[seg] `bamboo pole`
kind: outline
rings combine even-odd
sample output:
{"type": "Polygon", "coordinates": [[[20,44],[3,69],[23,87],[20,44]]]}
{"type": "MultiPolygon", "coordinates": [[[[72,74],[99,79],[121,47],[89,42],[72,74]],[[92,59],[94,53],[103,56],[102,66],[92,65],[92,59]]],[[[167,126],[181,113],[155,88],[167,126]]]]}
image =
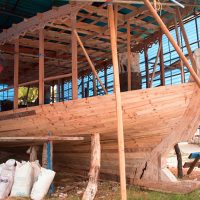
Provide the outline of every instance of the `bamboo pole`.
{"type": "Polygon", "coordinates": [[[75,100],[73,99],[78,99],[78,71],[77,54],[77,38],[76,38],[74,30],[76,30],[76,14],[72,14],[71,19],[72,28],[71,37],[72,53],[72,99],[75,100]]]}
{"type": "Polygon", "coordinates": [[[14,109],[18,109],[18,95],[19,79],[19,38],[17,38],[15,42],[15,47],[14,45],[15,50],[14,59],[14,109]]]}
{"type": "MultiPolygon", "coordinates": [[[[174,15],[174,22],[176,35],[177,41],[178,46],[181,47],[180,37],[179,36],[177,22],[176,15],[174,15]]],[[[185,78],[184,69],[183,61],[180,59],[181,73],[181,82],[184,83],[185,82],[185,78]]]]}
{"type": "Polygon", "coordinates": [[[117,123],[118,141],[119,161],[120,176],[121,194],[121,198],[122,200],[126,200],[127,199],[126,188],[126,179],[125,160],[124,141],[123,121],[122,111],[121,96],[120,89],[119,74],[118,61],[117,50],[116,31],[115,27],[114,18],[113,6],[114,5],[110,4],[108,6],[108,17],[109,15],[108,21],[109,19],[110,33],[111,42],[112,56],[114,72],[115,86],[114,84],[115,90],[116,105],[117,117],[117,123]]]}
{"type": "Polygon", "coordinates": [[[166,26],[149,1],[150,0],[143,0],[145,4],[148,8],[152,14],[153,16],[161,27],[162,30],[166,35],[169,40],[179,55],[190,72],[195,81],[200,88],[200,80],[193,68],[189,63],[187,59],[184,55],[182,51],[171,35],[169,31],[166,26]]]}
{"type": "Polygon", "coordinates": [[[76,30],[74,30],[74,33],[78,41],[79,45],[80,45],[87,60],[91,68],[94,75],[99,82],[105,94],[107,94],[107,91],[104,86],[101,80],[98,75],[94,66],[85,48],[76,30]]]}
{"type": "Polygon", "coordinates": [[[128,73],[128,77],[127,75],[128,81],[128,91],[132,90],[131,89],[131,38],[130,27],[130,23],[128,20],[127,25],[127,53],[128,67],[127,65],[128,71],[127,69],[128,73]]]}
{"type": "Polygon", "coordinates": [[[181,29],[182,33],[186,46],[189,56],[190,60],[192,64],[192,66],[196,73],[197,73],[197,66],[195,61],[193,55],[190,45],[187,35],[186,31],[185,30],[184,24],[183,23],[181,14],[179,8],[177,8],[176,11],[179,23],[179,25],[181,29]]]}
{"type": "Polygon", "coordinates": [[[40,29],[39,32],[39,105],[45,104],[44,103],[44,29],[40,29]]]}

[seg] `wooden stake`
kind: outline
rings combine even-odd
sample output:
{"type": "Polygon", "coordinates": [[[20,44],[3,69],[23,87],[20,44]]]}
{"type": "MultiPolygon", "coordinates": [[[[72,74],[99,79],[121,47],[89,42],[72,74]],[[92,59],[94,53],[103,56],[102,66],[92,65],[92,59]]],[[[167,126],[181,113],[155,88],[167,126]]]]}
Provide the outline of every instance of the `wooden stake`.
{"type": "Polygon", "coordinates": [[[20,38],[16,39],[15,43],[15,47],[13,48],[15,48],[14,61],[14,109],[18,109],[18,91],[19,87],[18,89],[19,85],[18,86],[19,82],[19,39],[20,38]]]}
{"type": "Polygon", "coordinates": [[[130,23],[128,20],[127,25],[127,52],[128,66],[127,65],[128,71],[127,69],[128,73],[128,78],[127,76],[128,80],[128,91],[132,90],[131,89],[131,38],[130,27],[130,23]]]}
{"type": "Polygon", "coordinates": [[[116,107],[117,115],[117,123],[118,141],[119,161],[120,174],[121,194],[121,198],[122,200],[126,200],[127,199],[126,188],[126,178],[125,161],[124,142],[123,120],[122,111],[121,96],[120,89],[119,74],[118,61],[117,50],[116,31],[114,21],[113,5],[109,3],[108,8],[108,13],[109,19],[108,17],[110,29],[111,44],[112,54],[113,65],[114,71],[114,77],[115,81],[114,85],[115,89],[116,107]]]}
{"type": "Polygon", "coordinates": [[[78,99],[78,72],[77,55],[77,40],[74,30],[76,30],[76,17],[78,17],[74,14],[72,14],[71,18],[72,30],[71,35],[72,39],[71,37],[72,45],[71,43],[72,47],[72,99],[75,100],[73,99],[78,99]]]}
{"type": "Polygon", "coordinates": [[[107,92],[101,80],[98,75],[94,66],[85,48],[79,36],[78,35],[77,31],[75,30],[74,29],[74,33],[79,43],[79,45],[80,45],[87,60],[91,68],[94,75],[99,82],[105,94],[107,94],[107,92]]]}
{"type": "Polygon", "coordinates": [[[40,105],[44,104],[44,29],[40,29],[39,32],[39,103],[40,105]]]}
{"type": "Polygon", "coordinates": [[[148,60],[148,47],[144,49],[145,64],[146,78],[146,88],[149,88],[149,73],[148,60]]]}
{"type": "Polygon", "coordinates": [[[178,16],[179,25],[181,29],[184,40],[186,45],[190,60],[192,64],[194,71],[197,72],[197,66],[195,61],[193,55],[190,45],[187,35],[187,33],[186,33],[182,19],[182,18],[179,8],[176,8],[177,18],[178,16]]]}
{"type": "Polygon", "coordinates": [[[200,80],[193,68],[189,63],[187,59],[178,45],[171,35],[171,34],[164,23],[151,4],[152,3],[148,1],[150,0],[143,0],[145,4],[148,8],[160,26],[163,32],[164,33],[165,33],[167,37],[179,55],[190,72],[195,81],[200,88],[200,80]]]}
{"type": "MultiPolygon", "coordinates": [[[[177,41],[178,46],[181,47],[180,37],[179,36],[177,22],[176,15],[174,15],[174,22],[176,35],[177,41]]],[[[184,83],[185,82],[185,78],[184,69],[183,62],[180,58],[181,73],[181,82],[184,83]]]]}
{"type": "Polygon", "coordinates": [[[100,137],[101,136],[97,133],[91,136],[91,162],[89,176],[89,181],[86,189],[83,196],[82,200],[92,200],[95,198],[97,190],[98,184],[98,180],[100,167],[101,155],[100,137]]]}

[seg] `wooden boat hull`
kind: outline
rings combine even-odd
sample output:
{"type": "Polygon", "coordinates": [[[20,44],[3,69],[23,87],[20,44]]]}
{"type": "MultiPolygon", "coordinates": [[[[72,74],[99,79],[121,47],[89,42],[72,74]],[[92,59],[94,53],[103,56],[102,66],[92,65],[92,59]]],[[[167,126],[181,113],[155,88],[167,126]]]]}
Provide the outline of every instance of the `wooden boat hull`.
{"type": "MultiPolygon", "coordinates": [[[[126,168],[127,178],[132,182],[143,183],[147,180],[164,181],[172,181],[170,176],[166,170],[164,159],[166,155],[173,147],[178,142],[187,140],[192,137],[200,123],[200,92],[195,83],[188,83],[175,86],[167,86],[151,89],[132,91],[121,93],[122,97],[123,116],[125,140],[126,168]]],[[[46,136],[50,130],[54,136],[67,136],[71,135],[75,136],[84,135],[86,140],[73,142],[61,143],[55,145],[55,162],[54,166],[57,168],[65,168],[76,173],[86,174],[89,169],[90,157],[90,135],[94,133],[100,133],[101,137],[102,156],[101,169],[101,177],[117,180],[119,168],[118,163],[118,149],[116,120],[115,95],[100,96],[49,105],[39,106],[0,113],[0,136],[46,136]]],[[[1,146],[9,145],[2,142],[1,146]]],[[[22,145],[15,143],[14,146],[22,145]]]]}

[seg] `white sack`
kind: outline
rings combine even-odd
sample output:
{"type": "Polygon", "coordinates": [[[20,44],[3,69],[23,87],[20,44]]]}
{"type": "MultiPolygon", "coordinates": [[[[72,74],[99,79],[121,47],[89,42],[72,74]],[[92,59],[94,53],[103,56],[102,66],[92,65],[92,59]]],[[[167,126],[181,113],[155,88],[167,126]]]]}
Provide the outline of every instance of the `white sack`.
{"type": "Polygon", "coordinates": [[[51,184],[54,178],[55,174],[55,172],[54,171],[43,168],[41,168],[41,171],[39,175],[38,180],[34,183],[33,188],[31,194],[31,199],[36,200],[42,200],[46,195],[47,194],[51,184]]]}
{"type": "Polygon", "coordinates": [[[16,171],[15,169],[14,183],[12,188],[11,195],[13,197],[29,197],[30,195],[31,190],[33,183],[33,170],[32,166],[30,162],[23,162],[22,164],[18,162],[17,161],[16,171]]]}
{"type": "Polygon", "coordinates": [[[14,179],[15,169],[15,160],[9,160],[4,164],[3,165],[0,176],[0,199],[6,199],[10,193],[13,183],[14,179]]]}
{"type": "Polygon", "coordinates": [[[5,164],[3,163],[4,164],[0,164],[0,176],[2,171],[2,170],[5,164]]]}
{"type": "Polygon", "coordinates": [[[31,162],[31,163],[33,170],[33,183],[35,183],[38,179],[38,177],[41,171],[41,167],[38,160],[35,160],[37,161],[31,162]]]}

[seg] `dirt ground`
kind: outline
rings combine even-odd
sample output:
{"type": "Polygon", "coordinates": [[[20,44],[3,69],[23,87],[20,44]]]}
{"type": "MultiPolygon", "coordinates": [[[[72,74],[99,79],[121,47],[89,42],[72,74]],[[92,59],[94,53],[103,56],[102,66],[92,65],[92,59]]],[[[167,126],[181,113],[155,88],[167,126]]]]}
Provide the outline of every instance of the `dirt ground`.
{"type": "MultiPolygon", "coordinates": [[[[47,200],[51,199],[52,200],[60,199],[73,200],[77,200],[81,199],[87,185],[87,179],[77,176],[77,174],[69,174],[65,173],[57,172],[56,178],[54,182],[55,189],[55,193],[46,199],[47,200]]],[[[128,200],[195,200],[200,199],[200,190],[194,191],[193,193],[186,195],[181,195],[167,194],[156,192],[144,190],[140,188],[132,186],[127,186],[128,200]]],[[[99,181],[97,194],[95,200],[120,200],[120,190],[119,183],[106,181],[99,181]]],[[[197,145],[186,144],[184,143],[180,145],[183,158],[183,164],[188,161],[188,157],[191,152],[195,152],[200,151],[200,147],[197,145]]],[[[171,151],[167,163],[169,168],[176,177],[177,171],[176,167],[177,163],[176,160],[176,156],[173,150],[171,151]]],[[[190,179],[191,180],[200,180],[200,168],[196,168],[190,175],[187,175],[187,169],[183,169],[184,175],[183,179],[186,180],[190,179]]],[[[22,198],[9,198],[9,200],[27,200],[22,198]]]]}

